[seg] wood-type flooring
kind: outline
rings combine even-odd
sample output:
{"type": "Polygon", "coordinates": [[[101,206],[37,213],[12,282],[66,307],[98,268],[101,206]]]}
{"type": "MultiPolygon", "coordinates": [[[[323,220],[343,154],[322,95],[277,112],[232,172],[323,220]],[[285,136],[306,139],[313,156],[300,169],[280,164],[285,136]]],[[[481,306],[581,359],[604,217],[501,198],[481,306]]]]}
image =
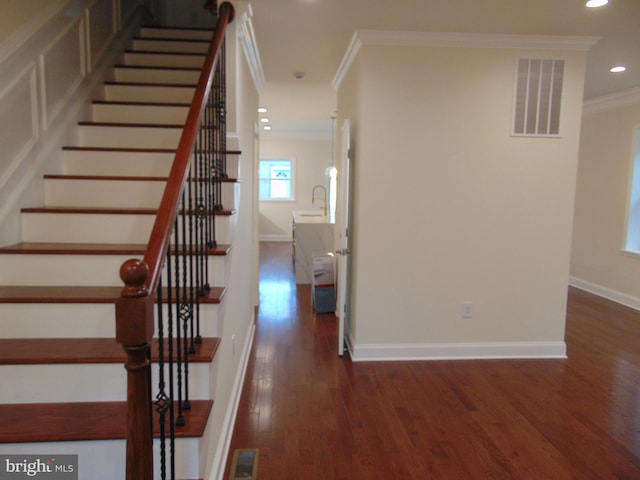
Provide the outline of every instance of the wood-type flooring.
{"type": "Polygon", "coordinates": [[[259,448],[258,479],[353,480],[427,479],[486,480],[640,479],[640,312],[570,287],[569,292],[566,339],[569,359],[386,362],[362,363],[337,356],[337,324],[333,314],[315,314],[310,303],[310,287],[296,285],[292,268],[290,243],[261,243],[260,303],[256,332],[232,440],[225,480],[234,449],[259,448]]]}

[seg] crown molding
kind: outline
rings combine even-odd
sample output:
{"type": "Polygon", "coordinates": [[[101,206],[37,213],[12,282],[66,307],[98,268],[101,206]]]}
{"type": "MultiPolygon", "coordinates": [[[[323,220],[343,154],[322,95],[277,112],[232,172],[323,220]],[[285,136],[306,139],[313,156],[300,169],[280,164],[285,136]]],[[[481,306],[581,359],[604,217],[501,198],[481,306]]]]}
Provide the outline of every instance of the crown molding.
{"type": "Polygon", "coordinates": [[[250,4],[243,2],[238,2],[240,4],[244,3],[241,15],[239,15],[237,30],[237,37],[244,53],[256,88],[259,91],[265,83],[265,77],[252,22],[253,12],[250,4]]]}
{"type": "Polygon", "coordinates": [[[600,37],[572,36],[493,34],[456,33],[442,32],[389,31],[369,30],[358,30],[354,34],[332,82],[332,86],[336,89],[338,88],[361,47],[365,45],[388,46],[427,47],[470,48],[534,50],[589,51],[600,39],[600,37]]]}
{"type": "Polygon", "coordinates": [[[583,106],[583,114],[587,114],[623,107],[640,104],[640,86],[628,89],[594,98],[584,101],[583,106]]]}

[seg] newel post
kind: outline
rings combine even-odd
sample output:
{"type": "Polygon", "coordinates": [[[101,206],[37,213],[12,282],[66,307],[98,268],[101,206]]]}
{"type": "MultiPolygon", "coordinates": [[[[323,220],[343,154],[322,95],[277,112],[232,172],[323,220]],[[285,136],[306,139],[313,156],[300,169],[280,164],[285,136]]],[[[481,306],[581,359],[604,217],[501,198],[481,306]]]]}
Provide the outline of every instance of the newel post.
{"type": "Polygon", "coordinates": [[[152,408],[150,386],[150,343],[154,332],[153,319],[154,296],[148,291],[145,283],[149,274],[149,267],[142,261],[133,259],[125,262],[120,269],[120,276],[125,284],[120,297],[116,302],[116,340],[122,345],[126,355],[125,367],[127,371],[127,426],[126,449],[126,480],[153,480],[153,443],[152,408]]]}

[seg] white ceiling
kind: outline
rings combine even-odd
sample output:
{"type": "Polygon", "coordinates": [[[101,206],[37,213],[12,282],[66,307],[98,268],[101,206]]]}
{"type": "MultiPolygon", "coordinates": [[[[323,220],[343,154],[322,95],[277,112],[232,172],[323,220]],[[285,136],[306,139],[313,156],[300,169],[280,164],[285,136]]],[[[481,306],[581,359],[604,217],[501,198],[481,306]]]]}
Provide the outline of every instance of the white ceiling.
{"type": "Polygon", "coordinates": [[[295,132],[330,131],[336,105],[331,84],[354,32],[361,29],[469,33],[492,33],[588,36],[601,38],[588,54],[585,93],[585,100],[640,86],[640,0],[610,0],[609,5],[598,9],[586,9],[584,0],[270,0],[251,0],[254,29],[266,81],[260,92],[261,101],[268,110],[273,129],[269,136],[285,131],[295,132]],[[625,64],[628,68],[624,74],[613,75],[607,70],[615,64],[625,64]],[[294,78],[294,72],[305,72],[302,80],[294,78]]]}

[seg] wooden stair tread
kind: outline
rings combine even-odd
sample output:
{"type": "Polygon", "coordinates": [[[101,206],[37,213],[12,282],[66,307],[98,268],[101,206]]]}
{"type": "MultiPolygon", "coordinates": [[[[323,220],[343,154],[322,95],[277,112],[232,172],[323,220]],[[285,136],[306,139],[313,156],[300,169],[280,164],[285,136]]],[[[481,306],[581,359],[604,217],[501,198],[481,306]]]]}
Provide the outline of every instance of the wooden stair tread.
{"type": "Polygon", "coordinates": [[[0,303],[115,303],[123,287],[66,286],[0,286],[0,303]]]}
{"type": "Polygon", "coordinates": [[[153,181],[166,182],[169,177],[155,176],[127,176],[105,175],[81,175],[59,174],[47,174],[42,177],[45,179],[77,180],[95,180],[128,181],[153,181]]]}
{"type": "MultiPolygon", "coordinates": [[[[114,338],[20,338],[0,339],[0,365],[74,364],[125,363],[126,357],[123,348],[114,338]]],[[[220,343],[220,338],[203,338],[202,343],[195,346],[197,352],[189,355],[189,362],[204,363],[211,362],[220,343]]],[[[152,361],[158,361],[158,340],[154,338],[152,342],[152,361]]],[[[168,343],[165,339],[165,355],[167,352],[168,343]]],[[[174,344],[174,353],[177,347],[174,344]]]]}
{"type": "Polygon", "coordinates": [[[62,150],[71,151],[103,152],[117,152],[140,153],[170,153],[175,154],[177,149],[159,148],[150,148],[122,147],[106,147],[84,146],[77,146],[67,145],[62,147],[62,150]]]}
{"type": "Polygon", "coordinates": [[[151,25],[141,25],[139,29],[146,30],[144,29],[156,30],[160,30],[160,31],[164,30],[171,31],[175,30],[180,31],[191,31],[208,32],[213,34],[215,30],[210,28],[197,27],[185,26],[173,26],[151,25]]]}
{"type": "MultiPolygon", "coordinates": [[[[126,430],[126,402],[76,402],[70,403],[4,404],[0,404],[0,443],[52,442],[57,441],[108,440],[124,439],[126,430]]],[[[186,426],[176,428],[176,438],[202,437],[213,404],[213,400],[192,400],[191,410],[185,412],[186,426]]],[[[154,421],[154,435],[158,436],[158,422],[154,421]]],[[[158,416],[154,408],[154,417],[158,416]]]]}
{"type": "Polygon", "coordinates": [[[139,128],[150,128],[179,129],[183,129],[185,125],[177,124],[164,124],[142,123],[111,122],[100,122],[86,121],[82,121],[77,124],[81,126],[110,127],[116,127],[139,128]]]}
{"type": "MultiPolygon", "coordinates": [[[[106,105],[129,106],[149,106],[156,107],[154,106],[165,107],[189,107],[189,104],[181,103],[171,103],[149,102],[120,101],[93,100],[92,104],[97,105],[106,105]]],[[[158,85],[157,83],[152,85],[158,85]]],[[[159,86],[164,86],[163,84],[159,86]]]]}
{"type": "MultiPolygon", "coordinates": [[[[83,214],[124,214],[147,215],[153,215],[157,214],[158,210],[154,208],[123,208],[111,207],[107,208],[103,207],[67,207],[45,206],[35,207],[22,208],[20,212],[27,213],[48,213],[83,214]]],[[[235,214],[236,210],[232,209],[230,210],[215,210],[213,215],[228,216],[235,214]]]]}
{"type": "MultiPolygon", "coordinates": [[[[72,304],[103,303],[114,304],[120,295],[122,287],[115,286],[0,286],[0,303],[36,303],[43,304],[68,303],[72,304]]],[[[226,292],[226,287],[212,286],[207,294],[199,299],[201,304],[220,304],[226,292]]],[[[165,292],[164,298],[168,297],[165,292]]]]}
{"type": "MultiPolygon", "coordinates": [[[[146,250],[146,245],[142,244],[120,244],[98,243],[50,243],[24,242],[18,244],[2,247],[0,247],[0,254],[99,254],[108,255],[112,254],[137,255],[143,255],[146,250]]],[[[218,244],[209,250],[209,255],[218,256],[222,256],[227,255],[230,251],[232,246],[229,244],[218,244]]],[[[177,250],[179,252],[183,249],[182,245],[178,245],[177,250]]]]}
{"type": "Polygon", "coordinates": [[[34,207],[22,208],[20,212],[29,213],[66,213],[89,214],[146,214],[153,215],[157,213],[157,209],[149,208],[123,208],[83,207],[64,207],[42,206],[40,207],[34,207]]]}
{"type": "Polygon", "coordinates": [[[142,40],[150,42],[174,42],[195,43],[210,44],[210,40],[190,39],[185,39],[165,37],[154,37],[134,36],[131,40],[142,40]]]}
{"type": "MultiPolygon", "coordinates": [[[[62,147],[63,150],[74,151],[117,152],[127,152],[134,153],[138,152],[145,153],[176,153],[176,149],[156,148],[116,147],[106,147],[84,146],[78,146],[68,145],[62,147]]],[[[237,150],[227,150],[226,155],[241,155],[243,151],[237,150]]]]}
{"type": "MultiPolygon", "coordinates": [[[[167,182],[169,177],[159,176],[145,176],[141,175],[137,176],[133,175],[127,176],[105,175],[81,175],[59,174],[47,174],[42,177],[45,179],[70,180],[75,180],[79,181],[88,180],[113,181],[161,182],[167,182]]],[[[221,183],[238,183],[238,179],[227,177],[217,180],[221,183]]],[[[195,178],[194,182],[207,182],[210,180],[195,178]]]]}
{"type": "Polygon", "coordinates": [[[144,51],[128,49],[123,52],[126,54],[132,54],[167,55],[191,56],[195,56],[204,57],[207,55],[203,53],[185,52],[179,52],[157,51],[144,51]]]}
{"type": "Polygon", "coordinates": [[[201,69],[189,67],[171,66],[151,66],[135,65],[115,64],[114,67],[116,69],[125,69],[148,70],[154,70],[185,71],[200,72],[201,69]]]}
{"type": "Polygon", "coordinates": [[[152,87],[162,87],[183,88],[194,89],[198,86],[194,84],[176,83],[165,83],[143,82],[132,82],[110,81],[105,81],[103,85],[118,86],[129,86],[152,87]]]}

